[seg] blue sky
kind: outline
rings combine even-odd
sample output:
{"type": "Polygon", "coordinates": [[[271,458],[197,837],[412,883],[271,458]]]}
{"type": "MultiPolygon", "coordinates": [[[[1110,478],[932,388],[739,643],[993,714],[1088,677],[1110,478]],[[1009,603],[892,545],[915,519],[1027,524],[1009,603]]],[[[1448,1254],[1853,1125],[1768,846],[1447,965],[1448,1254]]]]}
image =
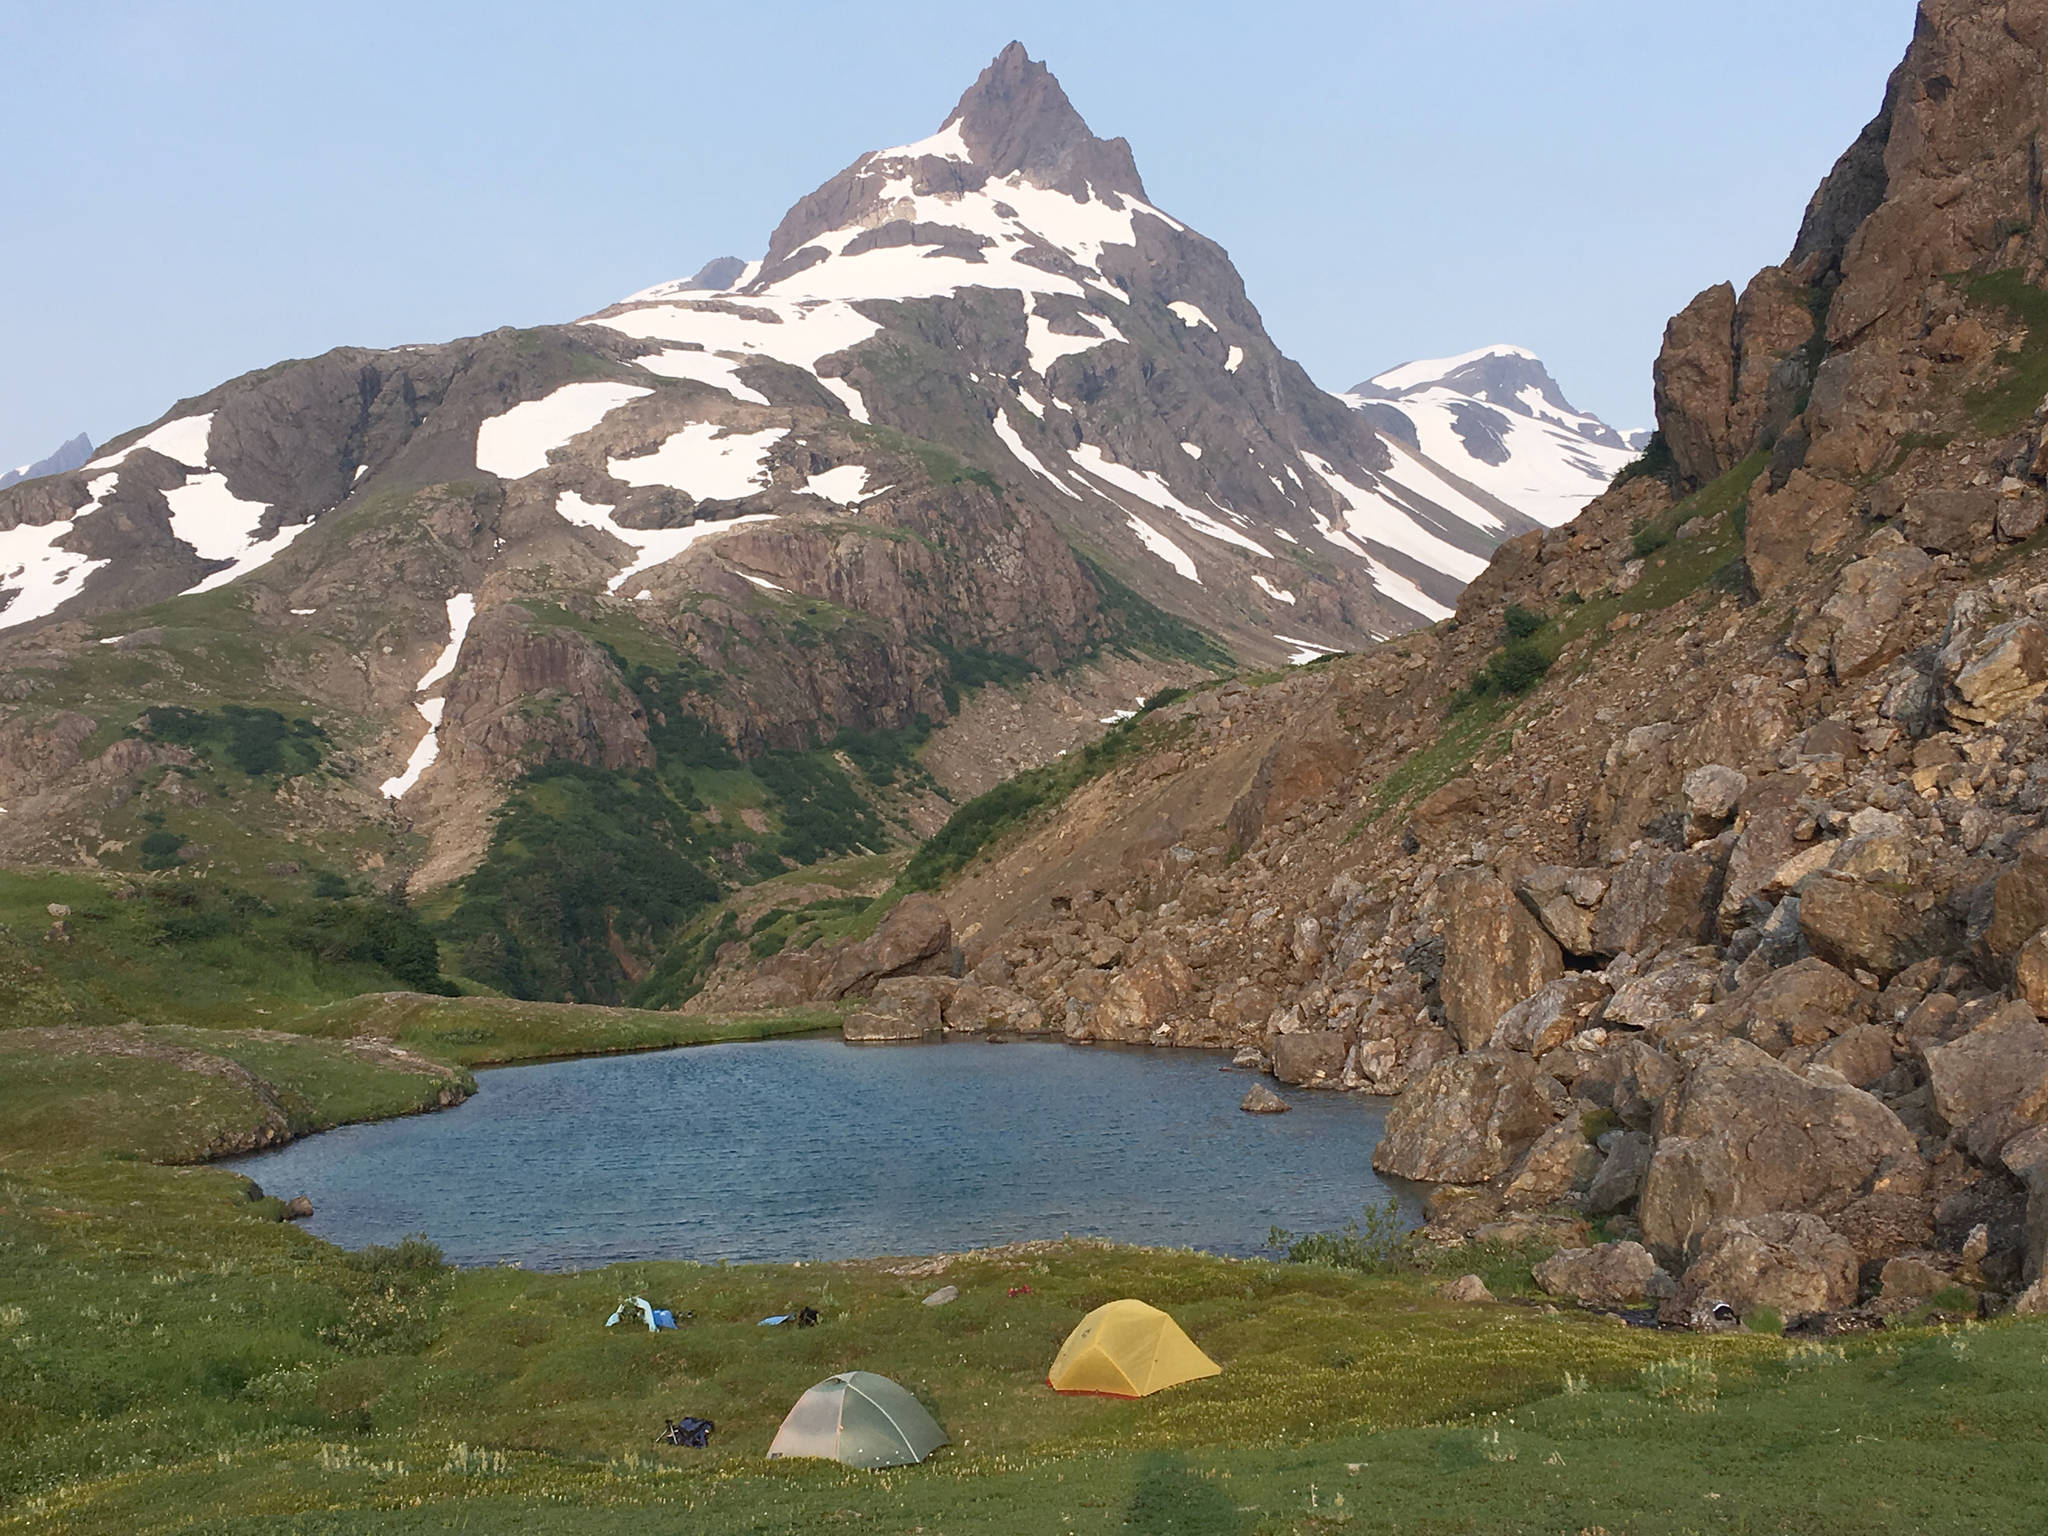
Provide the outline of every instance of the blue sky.
{"type": "Polygon", "coordinates": [[[1912,32],[1912,0],[1465,0],[1070,3],[532,3],[233,3],[229,0],[0,0],[0,468],[42,454],[79,429],[101,441],[236,373],[343,344],[386,345],[574,317],[721,254],[758,255],[785,207],[863,152],[929,133],[991,56],[1014,35],[1050,64],[1097,133],[1130,138],[1153,200],[1229,249],[1277,342],[1331,389],[1406,360],[1511,340],[1540,351],[1575,401],[1626,427],[1649,422],[1649,367],[1665,320],[1700,288],[1782,259],[1813,187],[1874,111],[1912,32]]]}

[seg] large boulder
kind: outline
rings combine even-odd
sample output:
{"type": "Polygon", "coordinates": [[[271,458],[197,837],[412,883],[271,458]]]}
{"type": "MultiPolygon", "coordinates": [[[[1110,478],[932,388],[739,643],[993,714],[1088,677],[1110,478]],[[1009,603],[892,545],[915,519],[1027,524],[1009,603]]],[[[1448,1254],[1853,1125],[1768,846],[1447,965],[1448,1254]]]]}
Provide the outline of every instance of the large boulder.
{"type": "Polygon", "coordinates": [[[1515,882],[1516,894],[1565,952],[1582,956],[1592,954],[1594,924],[1600,904],[1608,889],[1609,879],[1605,871],[1550,865],[1533,870],[1515,882]]]}
{"type": "Polygon", "coordinates": [[[1997,488],[1942,485],[1919,490],[1906,496],[1900,506],[1900,527],[1905,537],[1918,549],[1940,553],[1964,553],[1990,544],[2000,506],[1997,488]]]}
{"type": "Polygon", "coordinates": [[[1649,1166],[1653,1144],[1650,1136],[1642,1132],[1626,1131],[1612,1136],[1605,1158],[1586,1190],[1584,1204],[1587,1214],[1595,1218],[1629,1210],[1637,1202],[1649,1166]]]}
{"type": "Polygon", "coordinates": [[[1519,1050],[1538,1057],[1570,1040],[1585,1024],[1608,996],[1607,985],[1597,976],[1575,972],[1557,978],[1501,1016],[1490,1042],[1494,1048],[1519,1050]]]}
{"type": "Polygon", "coordinates": [[[1271,1043],[1274,1077],[1282,1082],[1294,1086],[1337,1086],[1349,1053],[1350,1044],[1346,1031],[1339,1029],[1308,1029],[1274,1036],[1271,1043]]]}
{"type": "Polygon", "coordinates": [[[1283,1098],[1262,1083],[1254,1083],[1238,1107],[1242,1112],[1257,1114],[1278,1114],[1290,1112],[1292,1106],[1283,1098]]]}
{"type": "Polygon", "coordinates": [[[1786,1323],[1855,1305],[1858,1292],[1859,1262],[1854,1248],[1819,1218],[1804,1213],[1767,1213],[1746,1218],[1732,1218],[1715,1223],[1700,1236],[1697,1259],[1686,1269],[1670,1311],[1685,1318],[1709,1302],[1725,1302],[1746,1319],[1760,1309],[1772,1309],[1786,1323]]]}
{"type": "Polygon", "coordinates": [[[879,981],[864,1006],[846,1017],[841,1030],[846,1040],[856,1042],[886,1042],[919,1040],[942,1036],[944,994],[953,984],[940,979],[907,977],[879,981]]]}
{"type": "Polygon", "coordinates": [[[1711,763],[1695,768],[1686,774],[1681,786],[1687,802],[1690,830],[1695,838],[1711,836],[1725,826],[1734,815],[1741,798],[1748,786],[1748,777],[1739,770],[1725,764],[1711,763]]]}
{"type": "Polygon", "coordinates": [[[1472,1052],[1439,1062],[1400,1096],[1388,1114],[1383,1138],[1373,1157],[1373,1167],[1383,1173],[1427,1183],[1482,1184],[1507,1172],[1530,1146],[1563,1115],[1570,1102],[1562,1086],[1524,1054],[1489,1049],[1472,1052]]]}
{"type": "Polygon", "coordinates": [[[1843,970],[1866,969],[1885,980],[1918,961],[1947,952],[1957,941],[1958,935],[1937,909],[1922,911],[1910,894],[1876,885],[1819,875],[1800,883],[1799,930],[1814,953],[1843,970]]]}
{"type": "Polygon", "coordinates": [[[1093,1031],[1097,1039],[1126,1043],[1151,1043],[1163,1029],[1170,1036],[1173,1024],[1188,1010],[1195,997],[1194,979],[1188,967],[1176,954],[1156,953],[1120,970],[1107,982],[1106,993],[1096,1010],[1093,1031]]]}
{"type": "Polygon", "coordinates": [[[1792,774],[1776,774],[1752,782],[1738,806],[1738,836],[1729,856],[1719,903],[1719,927],[1729,933],[1757,916],[1757,902],[1780,870],[1812,844],[1813,821],[1804,804],[1806,783],[1792,774]]]}
{"type": "Polygon", "coordinates": [[[1532,1274],[1538,1287],[1546,1293],[1602,1306],[1621,1306],[1669,1297],[1676,1288],[1670,1275],[1660,1267],[1648,1249],[1635,1241],[1618,1241],[1590,1247],[1560,1250],[1535,1266],[1532,1274]]]}
{"type": "Polygon", "coordinates": [[[1873,995],[1826,960],[1812,957],[1768,973],[1715,1007],[1706,1021],[1713,1027],[1745,1038],[1776,1057],[1795,1047],[1818,1047],[1867,1018],[1873,995]]]}
{"type": "Polygon", "coordinates": [[[1614,874],[1594,926],[1592,947],[1596,953],[1646,955],[1671,944],[1695,945],[1711,937],[1713,909],[1710,900],[1715,874],[1714,862],[1701,854],[1644,848],[1630,857],[1614,874]]]}
{"type": "Polygon", "coordinates": [[[1541,1134],[1516,1165],[1502,1192],[1509,1209],[1521,1209],[1550,1205],[1588,1186],[1602,1162],[1597,1148],[1586,1139],[1579,1117],[1569,1114],[1541,1134]]]}
{"type": "Polygon", "coordinates": [[[1573,1085],[1577,1095],[1612,1111],[1623,1124],[1638,1131],[1648,1130],[1658,1110],[1679,1084],[1681,1070],[1677,1062],[1649,1040],[1626,1034],[1611,1035],[1573,1085]]]}
{"type": "Polygon", "coordinates": [[[1928,1048],[1924,1054],[1935,1109],[1950,1126],[1967,1134],[1973,1142],[1983,1140],[1975,1128],[1983,1124],[2000,1143],[2028,1125],[2048,1120],[2048,1030],[2025,1002],[2014,1002],[1999,1010],[1992,1018],[1947,1044],[1928,1048]]]}
{"type": "Polygon", "coordinates": [[[1908,630],[1896,622],[1904,607],[1930,581],[1934,563],[1922,549],[1905,543],[1895,531],[1884,530],[1873,553],[1844,567],[1835,589],[1821,607],[1820,618],[1827,635],[1829,660],[1837,681],[1848,682],[1864,676],[1891,659],[1904,647],[1908,630]]]}
{"type": "Polygon", "coordinates": [[[1953,680],[1949,714],[1964,721],[1987,724],[2006,719],[2048,691],[2048,628],[2028,617],[1994,628],[1979,644],[1953,680]]]}
{"type": "Polygon", "coordinates": [[[1722,970],[1719,961],[1706,952],[1685,956],[1623,981],[1609,1001],[1604,1016],[1606,1022],[1646,1030],[1661,1037],[1693,1018],[1695,1011],[1711,999],[1722,970]]]}
{"type": "Polygon", "coordinates": [[[1747,1041],[1728,1039],[1702,1046],[1682,1088],[1664,1107],[1638,1213],[1646,1242],[1662,1253],[1693,1254],[1703,1234],[1718,1221],[1784,1211],[1831,1215],[1870,1190],[1888,1163],[1919,1162],[1915,1138],[1887,1105],[1822,1068],[1803,1074],[1790,1070],[1747,1041]]]}
{"type": "Polygon", "coordinates": [[[920,892],[904,899],[884,918],[873,935],[840,953],[818,995],[825,1000],[840,999],[868,992],[879,979],[907,974],[927,967],[949,952],[952,944],[952,926],[943,905],[934,897],[920,892]]]}
{"type": "Polygon", "coordinates": [[[1465,869],[1446,877],[1440,891],[1445,910],[1443,971],[1439,985],[1446,1021],[1466,1050],[1482,1047],[1490,1040],[1501,1015],[1563,973],[1560,947],[1499,879],[1484,870],[1465,869]]]}
{"type": "Polygon", "coordinates": [[[1011,988],[994,983],[984,984],[969,980],[961,983],[944,1001],[944,1027],[951,1032],[981,1034],[1037,1034],[1047,1032],[1042,1011],[1025,996],[1011,988]]]}
{"type": "Polygon", "coordinates": [[[2014,965],[2025,943],[2048,926],[2048,856],[2028,851],[1998,875],[1993,884],[1989,915],[1980,938],[1983,950],[1999,965],[2014,965]]]}
{"type": "Polygon", "coordinates": [[[1759,481],[1751,490],[1744,533],[1744,557],[1754,586],[1764,597],[1773,595],[1806,571],[1809,560],[1831,554],[1843,546],[1858,530],[1857,492],[1854,486],[1801,469],[1791,471],[1784,485],[1775,491],[1767,489],[1767,482],[1759,481]]]}
{"type": "Polygon", "coordinates": [[[1405,973],[1376,993],[1360,1017],[1356,1047],[1346,1069],[1346,1085],[1379,1094],[1398,1094],[1439,1062],[1458,1053],[1457,1039],[1430,1017],[1417,978],[1405,973]]]}

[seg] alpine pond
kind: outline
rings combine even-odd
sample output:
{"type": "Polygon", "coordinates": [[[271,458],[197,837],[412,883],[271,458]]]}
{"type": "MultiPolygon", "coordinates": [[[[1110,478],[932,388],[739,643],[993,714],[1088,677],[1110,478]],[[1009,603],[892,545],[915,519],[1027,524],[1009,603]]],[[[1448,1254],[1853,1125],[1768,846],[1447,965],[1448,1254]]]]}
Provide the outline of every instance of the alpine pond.
{"type": "Polygon", "coordinates": [[[764,1262],[955,1250],[1067,1233],[1243,1254],[1257,1249],[1273,1224],[1301,1231],[1339,1227],[1388,1193],[1369,1170],[1383,1115],[1378,1101],[1326,1094],[1293,1095],[1294,1114],[1255,1116],[1237,1110],[1247,1079],[1207,1053],[1013,1044],[857,1047],[822,1039],[734,1044],[489,1071],[476,1097],[455,1111],[339,1129],[236,1164],[274,1193],[311,1196],[315,1232],[352,1248],[423,1231],[457,1263],[573,1268],[633,1259],[764,1262]]]}

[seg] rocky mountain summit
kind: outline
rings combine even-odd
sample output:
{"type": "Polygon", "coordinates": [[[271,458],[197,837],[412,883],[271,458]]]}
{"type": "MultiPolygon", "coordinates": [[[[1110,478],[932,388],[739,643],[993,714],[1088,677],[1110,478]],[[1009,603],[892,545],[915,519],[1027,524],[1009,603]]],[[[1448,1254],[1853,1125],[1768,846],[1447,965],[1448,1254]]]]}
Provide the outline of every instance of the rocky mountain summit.
{"type": "Polygon", "coordinates": [[[712,892],[831,855],[910,842],[946,819],[946,802],[1086,742],[1161,686],[1356,648],[1444,615],[1499,542],[1540,524],[1513,506],[1418,477],[1366,416],[1318,388],[1273,345],[1223,249],[1151,204],[1127,143],[1093,135],[1045,67],[1012,44],[927,139],[865,155],[790,208],[757,262],[718,261],[578,321],[415,348],[339,350],[233,379],[63,472],[0,493],[0,858],[131,870],[175,862],[234,874],[316,865],[422,893],[458,885],[467,962],[510,991],[618,1002],[648,980],[669,935],[712,892]],[[590,878],[592,837],[637,867],[650,817],[664,852],[579,940],[590,964],[571,973],[527,959],[570,889],[619,890],[617,870],[590,878]],[[554,873],[516,900],[484,890],[544,845],[554,873]]]}
{"type": "Polygon", "coordinates": [[[1499,345],[1449,358],[1411,362],[1357,384],[1343,396],[1384,435],[1395,452],[1388,476],[1440,500],[1463,498],[1475,504],[1474,517],[1508,508],[1529,515],[1548,528],[1571,520],[1648,444],[1648,432],[1629,440],[1600,419],[1573,408],[1539,357],[1518,346],[1499,345]]]}
{"type": "MultiPolygon", "coordinates": [[[[971,808],[926,864],[940,890],[850,1035],[996,1031],[1230,1049],[1290,1084],[1397,1095],[1376,1166],[1427,1186],[1431,1238],[1550,1236],[1565,1248],[1538,1273],[1553,1292],[1604,1305],[1646,1302],[1697,1326],[1868,1324],[1915,1309],[2048,1308],[2048,228],[2039,219],[2038,141],[2048,89],[2048,3],[1928,0],[1878,116],[1817,193],[1786,263],[1702,295],[1671,323],[1656,369],[1659,434],[1642,463],[1573,521],[1507,540],[1446,623],[1276,679],[1191,689],[1125,724],[1048,812],[1008,818],[971,808]]],[[[726,995],[794,996],[813,985],[801,964],[777,957],[726,995]]]]}
{"type": "Polygon", "coordinates": [[[92,457],[93,445],[88,435],[80,433],[43,458],[0,473],[0,491],[23,481],[78,469],[92,457]]]}

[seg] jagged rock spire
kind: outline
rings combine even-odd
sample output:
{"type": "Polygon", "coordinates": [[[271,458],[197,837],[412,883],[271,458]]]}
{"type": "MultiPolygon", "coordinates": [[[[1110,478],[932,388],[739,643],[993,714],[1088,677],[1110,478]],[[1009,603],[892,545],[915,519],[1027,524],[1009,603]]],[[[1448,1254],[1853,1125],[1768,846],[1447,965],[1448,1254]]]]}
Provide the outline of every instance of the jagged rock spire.
{"type": "Polygon", "coordinates": [[[1078,193],[1085,181],[1099,191],[1112,190],[1144,198],[1144,189],[1127,141],[1097,139],[1045,64],[1032,60],[1021,43],[1013,41],[995,59],[962,96],[942,127],[956,125],[977,166],[985,168],[991,177],[1000,178],[1020,171],[1036,183],[1078,193]]]}

